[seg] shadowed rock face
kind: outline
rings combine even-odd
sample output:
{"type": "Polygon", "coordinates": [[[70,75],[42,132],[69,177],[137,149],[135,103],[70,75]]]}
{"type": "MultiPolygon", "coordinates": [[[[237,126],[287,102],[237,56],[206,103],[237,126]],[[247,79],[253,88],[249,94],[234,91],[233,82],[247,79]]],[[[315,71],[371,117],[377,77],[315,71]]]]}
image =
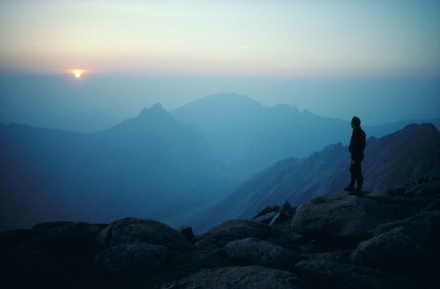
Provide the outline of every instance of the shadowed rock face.
{"type": "Polygon", "coordinates": [[[292,221],[292,226],[293,230],[300,234],[318,239],[327,238],[334,240],[336,242],[348,242],[355,243],[368,238],[372,236],[375,228],[379,225],[408,217],[413,215],[419,210],[414,207],[404,206],[387,203],[363,197],[352,196],[344,192],[340,193],[327,195],[313,199],[308,204],[298,207],[297,211],[292,221]]]}
{"type": "MultiPolygon", "coordinates": [[[[339,193],[319,197],[302,206],[284,213],[282,219],[267,225],[254,220],[231,220],[216,226],[204,234],[194,237],[189,233],[186,239],[180,232],[154,220],[129,218],[116,221],[110,224],[96,224],[65,222],[43,223],[35,225],[31,230],[17,230],[0,233],[0,288],[80,288],[84,287],[143,288],[326,288],[330,286],[340,288],[437,288],[440,281],[440,183],[433,181],[417,182],[357,196],[339,193]]],[[[275,207],[279,215],[282,207],[275,207]]]]}
{"type": "Polygon", "coordinates": [[[39,232],[41,233],[37,236],[20,245],[22,250],[37,250],[59,255],[72,255],[92,251],[92,244],[94,236],[101,230],[101,226],[85,223],[59,222],[53,223],[42,223],[34,226],[32,231],[39,232]]]}
{"type": "Polygon", "coordinates": [[[147,244],[122,244],[105,250],[95,256],[94,261],[96,265],[104,270],[109,272],[132,271],[136,271],[161,267],[165,262],[167,254],[167,250],[164,246],[147,244]]]}
{"type": "Polygon", "coordinates": [[[217,247],[222,247],[229,242],[242,239],[249,238],[256,238],[264,240],[275,237],[280,235],[281,233],[273,228],[266,224],[262,224],[254,221],[246,220],[232,220],[223,223],[213,228],[195,239],[196,243],[195,244],[196,247],[212,246],[217,247]]]}
{"type": "Polygon", "coordinates": [[[132,218],[128,218],[115,222],[112,230],[109,245],[111,247],[123,244],[137,242],[162,245],[168,248],[190,248],[190,244],[181,233],[162,223],[152,220],[145,220],[132,218]]]}
{"type": "Polygon", "coordinates": [[[376,268],[397,273],[403,273],[408,276],[431,276],[436,275],[439,267],[440,255],[440,210],[425,212],[409,218],[380,226],[374,231],[374,237],[359,244],[351,256],[351,260],[357,264],[376,268]]]}
{"type": "Polygon", "coordinates": [[[249,238],[240,240],[233,241],[224,246],[223,250],[229,258],[238,262],[244,265],[254,265],[267,267],[281,269],[285,269],[293,265],[304,258],[300,255],[269,242],[254,238],[249,238]]]}
{"type": "Polygon", "coordinates": [[[205,270],[181,280],[164,285],[162,289],[180,288],[184,289],[203,288],[220,288],[243,289],[284,289],[309,288],[303,281],[293,274],[285,271],[255,266],[251,266],[249,267],[231,267],[205,270]]]}

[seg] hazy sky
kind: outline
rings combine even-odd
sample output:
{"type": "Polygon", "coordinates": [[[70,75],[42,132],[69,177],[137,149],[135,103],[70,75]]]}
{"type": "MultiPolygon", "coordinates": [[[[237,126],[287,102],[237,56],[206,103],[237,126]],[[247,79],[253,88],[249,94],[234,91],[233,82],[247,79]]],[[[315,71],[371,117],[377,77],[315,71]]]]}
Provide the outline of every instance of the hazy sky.
{"type": "MultiPolygon", "coordinates": [[[[172,109],[208,94],[232,91],[246,95],[266,105],[285,103],[326,116],[345,118],[357,111],[372,118],[374,106],[381,106],[380,113],[389,117],[375,119],[372,123],[426,115],[430,117],[439,116],[440,85],[433,80],[440,79],[440,1],[379,1],[331,0],[267,1],[249,0],[177,1],[19,0],[0,0],[0,72],[2,77],[14,74],[31,74],[62,75],[73,78],[74,70],[82,74],[80,78],[84,82],[99,78],[104,91],[104,77],[108,76],[109,85],[122,85],[116,91],[125,92],[124,101],[118,100],[113,104],[126,114],[117,116],[122,118],[156,102],[162,102],[165,108],[172,109]],[[396,113],[396,104],[401,102],[403,108],[396,113]],[[411,108],[418,113],[407,115],[411,108]],[[380,82],[369,82],[372,78],[380,82]]],[[[20,88],[9,86],[5,79],[1,88],[2,97],[3,113],[8,109],[10,115],[20,108],[20,88]]],[[[41,95],[55,91],[49,81],[34,87],[41,95]]],[[[90,98],[103,96],[96,82],[93,91],[73,89],[79,93],[88,93],[90,98]]],[[[75,97],[71,86],[64,87],[75,97]]],[[[12,117],[2,121],[18,121],[12,117]]]]}
{"type": "Polygon", "coordinates": [[[411,75],[439,73],[440,59],[440,5],[439,1],[375,1],[305,1],[226,1],[109,1],[1,0],[0,5],[1,68],[5,71],[59,72],[64,70],[79,69],[110,73],[122,72],[235,74],[272,76],[323,75],[327,76],[378,75],[411,75]]]}

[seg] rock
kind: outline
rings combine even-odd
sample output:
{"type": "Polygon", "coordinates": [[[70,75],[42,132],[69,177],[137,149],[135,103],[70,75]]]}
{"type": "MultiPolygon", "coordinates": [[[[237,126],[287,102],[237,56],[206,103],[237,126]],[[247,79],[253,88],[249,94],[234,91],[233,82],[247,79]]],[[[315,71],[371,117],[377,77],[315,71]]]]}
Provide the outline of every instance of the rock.
{"type": "Polygon", "coordinates": [[[231,267],[203,270],[195,274],[177,281],[166,284],[160,288],[167,289],[177,288],[181,289],[210,288],[246,289],[284,289],[307,288],[310,287],[306,284],[294,274],[276,269],[253,266],[246,267],[231,267]]]}
{"type": "Polygon", "coordinates": [[[191,243],[194,238],[195,237],[193,231],[191,227],[185,227],[187,226],[183,227],[178,230],[185,238],[187,240],[191,243]]]}
{"type": "Polygon", "coordinates": [[[171,249],[186,249],[191,248],[191,244],[187,241],[183,235],[176,230],[164,224],[157,221],[146,219],[127,218],[115,222],[111,232],[111,237],[109,243],[109,247],[117,246],[122,244],[138,242],[140,243],[162,245],[171,249]]]}
{"type": "Polygon", "coordinates": [[[254,221],[265,224],[270,224],[270,223],[276,215],[280,214],[278,213],[273,211],[273,212],[268,213],[253,219],[254,221]]]}
{"type": "Polygon", "coordinates": [[[403,220],[382,225],[377,228],[374,233],[374,237],[361,243],[351,255],[351,259],[358,264],[373,267],[397,274],[410,276],[420,282],[435,283],[440,279],[437,273],[440,268],[440,245],[440,211],[435,211],[422,214],[403,220]]]}
{"type": "Polygon", "coordinates": [[[305,252],[310,252],[316,249],[317,245],[316,247],[316,242],[313,242],[313,239],[312,241],[300,246],[299,249],[302,252],[307,253],[305,252]]]}
{"type": "Polygon", "coordinates": [[[60,227],[67,225],[71,225],[75,223],[73,222],[63,221],[60,221],[56,222],[47,222],[39,223],[33,226],[32,229],[32,230],[43,231],[47,231],[60,227]]]}
{"type": "Polygon", "coordinates": [[[417,284],[426,285],[438,283],[439,279],[438,275],[439,265],[439,260],[438,255],[433,253],[430,249],[423,245],[423,237],[417,231],[403,227],[397,227],[390,231],[363,242],[358,246],[352,255],[351,258],[356,264],[376,268],[401,276],[408,276],[416,280],[417,284]]]}
{"type": "Polygon", "coordinates": [[[306,260],[317,260],[333,262],[338,263],[348,263],[349,261],[349,256],[352,254],[353,250],[344,250],[340,251],[334,251],[322,253],[309,254],[303,255],[306,260]]]}
{"type": "Polygon", "coordinates": [[[298,208],[292,222],[292,227],[295,232],[308,237],[327,242],[346,243],[356,244],[371,237],[374,230],[378,225],[406,218],[413,215],[417,212],[418,208],[397,205],[368,198],[362,197],[351,196],[345,193],[337,193],[335,194],[330,194],[313,199],[306,205],[303,205],[298,208]]]}
{"type": "Polygon", "coordinates": [[[415,216],[401,220],[381,225],[376,228],[374,232],[374,236],[378,236],[391,230],[397,227],[405,227],[413,229],[418,231],[428,239],[431,239],[433,244],[437,244],[440,243],[440,210],[433,210],[435,211],[420,212],[415,216]]]}
{"type": "Polygon", "coordinates": [[[85,254],[92,250],[92,243],[96,235],[101,231],[101,227],[93,224],[85,223],[58,222],[56,223],[46,223],[42,225],[38,225],[34,226],[34,229],[44,227],[46,231],[42,234],[25,242],[21,246],[21,250],[39,250],[51,253],[57,255],[62,255],[85,254]]]}
{"type": "Polygon", "coordinates": [[[362,267],[350,264],[343,264],[325,260],[305,260],[295,264],[295,271],[300,277],[303,280],[309,284],[314,288],[368,288],[411,288],[412,286],[411,280],[400,278],[394,278],[390,275],[375,269],[362,267]]]}
{"type": "Polygon", "coordinates": [[[124,244],[109,248],[101,252],[94,257],[94,261],[95,265],[108,272],[135,271],[161,267],[165,262],[167,255],[167,250],[164,246],[148,244],[140,244],[124,244]]]}
{"type": "Polygon", "coordinates": [[[295,214],[296,208],[293,208],[287,200],[284,200],[281,206],[280,205],[279,213],[283,215],[287,215],[292,216],[295,214]]]}
{"type": "Polygon", "coordinates": [[[275,212],[276,214],[279,211],[280,207],[275,205],[271,206],[269,206],[264,209],[258,213],[258,214],[251,218],[254,219],[255,219],[261,216],[263,216],[267,214],[275,212]]]}
{"type": "Polygon", "coordinates": [[[302,256],[291,251],[269,242],[254,238],[245,239],[233,241],[227,244],[222,248],[230,260],[231,259],[241,265],[254,265],[280,269],[285,269],[289,268],[299,261],[304,259],[302,256]]]}
{"type": "Polygon", "coordinates": [[[432,211],[439,210],[440,210],[440,199],[438,199],[432,202],[427,206],[420,210],[417,214],[417,215],[432,211]]]}
{"type": "Polygon", "coordinates": [[[196,247],[222,247],[226,244],[232,241],[237,240],[248,238],[256,238],[266,240],[271,237],[280,236],[282,233],[266,224],[262,224],[254,221],[246,220],[230,220],[219,225],[206,232],[205,234],[196,237],[197,240],[196,247]]]}
{"type": "Polygon", "coordinates": [[[431,197],[435,195],[440,193],[440,182],[436,181],[438,182],[434,182],[424,183],[419,185],[406,191],[405,190],[405,195],[409,196],[424,197],[431,197]]]}
{"type": "Polygon", "coordinates": [[[99,232],[96,236],[91,246],[92,248],[96,253],[108,248],[111,240],[112,233],[115,223],[111,223],[113,224],[108,225],[99,232]]]}
{"type": "Polygon", "coordinates": [[[41,235],[45,233],[45,232],[40,231],[19,229],[17,230],[8,231],[0,233],[0,247],[9,248],[17,247],[22,243],[41,235]]]}
{"type": "Polygon", "coordinates": [[[278,223],[282,215],[279,213],[277,213],[272,219],[270,223],[269,222],[269,226],[273,226],[276,222],[277,223],[278,220],[278,223]]]}

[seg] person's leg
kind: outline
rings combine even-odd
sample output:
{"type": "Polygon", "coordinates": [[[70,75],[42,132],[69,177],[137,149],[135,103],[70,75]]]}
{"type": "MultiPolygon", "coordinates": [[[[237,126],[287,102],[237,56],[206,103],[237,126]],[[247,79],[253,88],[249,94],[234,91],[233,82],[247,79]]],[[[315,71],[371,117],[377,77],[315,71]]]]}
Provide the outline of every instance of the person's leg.
{"type": "Polygon", "coordinates": [[[346,191],[350,191],[354,192],[355,191],[355,187],[354,186],[356,181],[356,177],[355,166],[356,165],[350,164],[350,168],[351,180],[350,184],[345,188],[343,189],[346,191]]]}
{"type": "Polygon", "coordinates": [[[356,175],[357,187],[356,191],[358,192],[362,192],[362,188],[364,179],[363,177],[362,170],[361,162],[360,161],[357,165],[356,163],[356,175]]]}

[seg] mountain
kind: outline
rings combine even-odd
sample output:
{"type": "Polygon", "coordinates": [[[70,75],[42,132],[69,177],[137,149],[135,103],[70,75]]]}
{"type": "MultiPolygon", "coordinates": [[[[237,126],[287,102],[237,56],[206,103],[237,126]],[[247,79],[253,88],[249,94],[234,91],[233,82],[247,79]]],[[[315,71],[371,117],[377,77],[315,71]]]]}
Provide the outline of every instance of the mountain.
{"type": "MultiPolygon", "coordinates": [[[[171,112],[176,119],[193,124],[203,133],[212,148],[214,155],[232,170],[244,181],[254,174],[283,159],[291,157],[300,158],[307,157],[313,153],[320,151],[330,144],[339,143],[348,144],[351,135],[350,120],[341,120],[318,116],[306,110],[300,112],[297,108],[286,105],[278,105],[274,107],[266,107],[246,96],[231,93],[210,95],[183,106],[171,112]]],[[[423,123],[423,120],[407,121],[368,127],[364,126],[367,136],[383,137],[401,129],[411,123],[423,123]]],[[[435,119],[431,122],[440,129],[440,119],[435,119]]]]}
{"type": "MultiPolygon", "coordinates": [[[[280,204],[285,200],[295,206],[305,203],[315,197],[339,190],[347,185],[350,180],[349,168],[350,158],[347,145],[346,147],[339,143],[326,147],[323,151],[315,153],[305,159],[290,158],[280,161],[256,175],[244,183],[236,190],[221,200],[199,210],[194,215],[201,214],[210,216],[203,220],[192,217],[190,223],[202,231],[225,220],[239,218],[250,218],[263,208],[276,204],[280,204]]],[[[371,136],[367,141],[363,165],[364,183],[364,190],[373,190],[385,187],[391,187],[409,180],[426,176],[440,176],[440,132],[431,124],[412,124],[399,131],[379,139],[371,136]]]]}
{"type": "Polygon", "coordinates": [[[288,157],[305,157],[316,151],[320,151],[329,144],[350,140],[349,121],[345,121],[317,116],[305,110],[301,113],[297,108],[286,105],[280,105],[273,107],[266,107],[248,97],[231,93],[210,95],[172,111],[172,115],[179,120],[196,125],[205,136],[211,146],[216,157],[221,160],[236,172],[238,176],[245,178],[260,171],[278,161],[288,157]]]}
{"type": "Polygon", "coordinates": [[[1,227],[5,228],[28,227],[36,222],[59,220],[83,221],[94,220],[104,222],[128,216],[143,217],[153,217],[160,220],[166,217],[171,224],[178,224],[180,212],[212,201],[233,187],[236,181],[214,157],[209,145],[200,132],[192,125],[176,121],[159,103],[150,108],[142,110],[138,117],[127,120],[108,130],[97,133],[85,134],[59,130],[34,128],[29,126],[13,124],[0,127],[0,195],[1,227]]]}
{"type": "Polygon", "coordinates": [[[438,129],[440,129],[440,118],[435,118],[437,119],[417,120],[406,120],[392,123],[388,123],[379,125],[371,126],[365,126],[364,129],[369,132],[368,133],[369,136],[374,136],[378,138],[391,134],[401,129],[410,124],[414,124],[431,123],[438,129]]]}

